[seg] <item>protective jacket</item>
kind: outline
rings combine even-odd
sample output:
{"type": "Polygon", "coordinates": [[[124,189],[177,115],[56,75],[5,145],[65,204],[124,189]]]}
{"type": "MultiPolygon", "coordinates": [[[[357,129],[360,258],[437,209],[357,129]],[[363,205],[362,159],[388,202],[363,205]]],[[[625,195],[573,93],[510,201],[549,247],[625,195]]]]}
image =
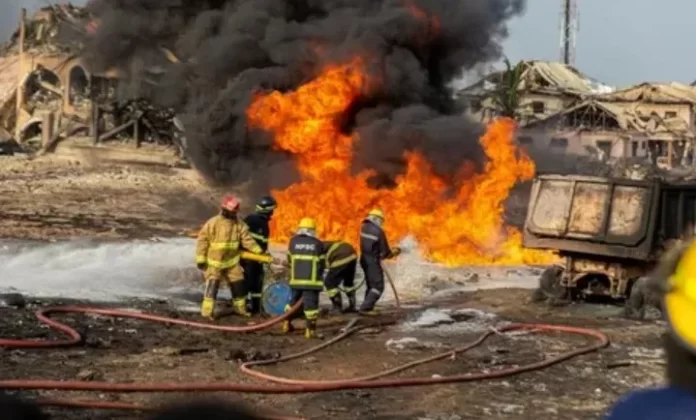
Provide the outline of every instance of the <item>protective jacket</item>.
{"type": "Polygon", "coordinates": [[[694,418],[696,411],[696,361],[691,352],[684,348],[672,334],[668,333],[663,336],[664,347],[667,364],[667,386],[660,388],[640,390],[629,393],[620,399],[610,411],[605,420],[678,420],[694,418]]]}
{"type": "Polygon", "coordinates": [[[619,401],[612,409],[605,420],[676,420],[689,419],[693,418],[696,412],[696,395],[685,390],[671,386],[662,388],[641,390],[630,393],[623,397],[619,401]]]}
{"type": "Polygon", "coordinates": [[[289,247],[290,281],[289,283],[292,288],[310,290],[323,290],[324,286],[323,281],[323,274],[325,266],[325,248],[323,242],[314,237],[305,235],[296,235],[290,240],[289,247]]]}
{"type": "Polygon", "coordinates": [[[256,241],[263,251],[267,251],[269,245],[270,227],[269,225],[270,221],[268,215],[260,213],[253,213],[246,217],[244,221],[248,227],[250,234],[256,241]]]}
{"type": "Polygon", "coordinates": [[[342,241],[326,241],[324,244],[326,250],[326,264],[329,269],[341,267],[357,259],[357,254],[355,248],[349,243],[342,241]]]}
{"type": "Polygon", "coordinates": [[[209,268],[223,270],[231,268],[239,264],[241,251],[245,249],[253,253],[260,254],[264,252],[252,237],[246,224],[236,220],[217,215],[207,221],[199,232],[196,247],[196,264],[206,264],[209,268]]]}
{"type": "Polygon", "coordinates": [[[364,220],[362,224],[360,234],[360,252],[363,257],[365,257],[377,260],[390,259],[393,255],[392,250],[389,244],[386,236],[382,228],[368,220],[364,220]]]}

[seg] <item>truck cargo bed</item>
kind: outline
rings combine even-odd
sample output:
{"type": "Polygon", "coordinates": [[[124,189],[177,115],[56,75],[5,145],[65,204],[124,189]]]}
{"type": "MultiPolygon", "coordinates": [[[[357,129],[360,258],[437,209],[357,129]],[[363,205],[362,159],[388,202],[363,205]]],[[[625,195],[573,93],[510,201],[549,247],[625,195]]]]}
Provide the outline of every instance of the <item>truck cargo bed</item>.
{"type": "Polygon", "coordinates": [[[612,257],[644,260],[650,258],[654,236],[656,215],[660,212],[660,183],[656,181],[640,181],[579,176],[544,175],[536,178],[533,184],[524,231],[524,246],[530,248],[554,249],[563,251],[612,257]]]}

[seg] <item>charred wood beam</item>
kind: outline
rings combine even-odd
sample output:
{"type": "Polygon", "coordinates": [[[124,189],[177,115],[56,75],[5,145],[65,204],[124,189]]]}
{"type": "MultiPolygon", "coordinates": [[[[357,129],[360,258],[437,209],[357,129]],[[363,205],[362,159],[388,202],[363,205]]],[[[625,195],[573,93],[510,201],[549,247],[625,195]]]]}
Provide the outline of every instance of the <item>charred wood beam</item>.
{"type": "Polygon", "coordinates": [[[53,152],[54,151],[59,139],[63,136],[68,137],[73,135],[79,131],[85,129],[90,129],[87,125],[73,121],[69,121],[63,128],[57,131],[43,147],[39,150],[38,154],[39,156],[49,152],[53,152]]]}
{"type": "Polygon", "coordinates": [[[157,130],[150,121],[146,118],[142,118],[141,121],[144,126],[151,132],[155,140],[155,142],[158,146],[160,144],[160,140],[161,140],[160,136],[157,130]]]}
{"type": "Polygon", "coordinates": [[[37,84],[44,89],[49,91],[61,97],[63,96],[63,92],[58,88],[48,83],[38,80],[37,79],[37,84]]]}
{"type": "Polygon", "coordinates": [[[103,134],[98,137],[98,142],[101,142],[107,140],[116,135],[135,125],[137,121],[135,118],[103,134]]]}
{"type": "Polygon", "coordinates": [[[91,125],[91,131],[90,133],[93,139],[93,143],[94,145],[98,144],[99,140],[99,123],[100,111],[99,107],[94,99],[96,95],[92,93],[92,103],[91,105],[92,109],[90,127],[91,125]]]}

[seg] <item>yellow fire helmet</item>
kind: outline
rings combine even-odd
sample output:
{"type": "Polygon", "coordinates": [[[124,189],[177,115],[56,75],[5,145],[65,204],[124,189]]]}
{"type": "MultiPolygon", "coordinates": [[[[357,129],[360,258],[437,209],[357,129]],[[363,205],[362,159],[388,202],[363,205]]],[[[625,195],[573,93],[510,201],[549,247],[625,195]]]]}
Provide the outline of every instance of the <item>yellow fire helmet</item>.
{"type": "Polygon", "coordinates": [[[369,211],[368,216],[371,216],[378,217],[384,220],[385,218],[384,212],[380,209],[376,208],[369,211]]]}
{"type": "Polygon", "coordinates": [[[316,224],[315,220],[311,218],[305,217],[306,218],[302,218],[300,222],[299,221],[298,229],[316,229],[316,224]]]}
{"type": "Polygon", "coordinates": [[[696,241],[693,241],[686,249],[679,260],[675,272],[668,278],[668,288],[664,298],[664,307],[669,324],[675,336],[688,348],[695,353],[696,351],[696,241]]]}

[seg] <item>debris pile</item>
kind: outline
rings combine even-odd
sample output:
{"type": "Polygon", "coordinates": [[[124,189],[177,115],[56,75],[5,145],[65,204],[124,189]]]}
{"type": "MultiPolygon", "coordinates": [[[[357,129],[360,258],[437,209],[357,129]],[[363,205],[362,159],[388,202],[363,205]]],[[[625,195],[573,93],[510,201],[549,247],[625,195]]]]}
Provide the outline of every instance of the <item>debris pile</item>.
{"type": "Polygon", "coordinates": [[[0,127],[7,136],[16,137],[18,141],[28,147],[48,151],[62,138],[95,132],[95,139],[99,141],[113,140],[128,141],[136,138],[138,144],[144,142],[162,145],[176,144],[183,154],[183,128],[174,122],[175,114],[173,109],[158,108],[149,101],[130,95],[127,84],[112,72],[99,73],[90,71],[83,59],[83,43],[87,29],[92,23],[92,18],[85,9],[68,4],[56,4],[42,8],[25,21],[24,51],[31,59],[29,70],[20,55],[21,29],[17,29],[8,42],[0,46],[0,127]],[[53,114],[50,120],[53,125],[46,144],[41,143],[43,126],[47,114],[53,114]],[[17,96],[17,80],[25,80],[21,95],[17,96]],[[20,102],[18,113],[16,103],[18,98],[20,102]],[[28,75],[19,73],[28,70],[28,75]],[[95,131],[89,130],[94,125],[95,131]]]}
{"type": "MultiPolygon", "coordinates": [[[[38,11],[26,22],[24,46],[25,50],[47,54],[79,54],[82,46],[77,37],[70,36],[82,31],[89,17],[85,9],[69,4],[53,4],[42,8],[38,11]]],[[[20,29],[17,29],[8,41],[0,49],[0,55],[6,55],[19,52],[20,29]]]]}

